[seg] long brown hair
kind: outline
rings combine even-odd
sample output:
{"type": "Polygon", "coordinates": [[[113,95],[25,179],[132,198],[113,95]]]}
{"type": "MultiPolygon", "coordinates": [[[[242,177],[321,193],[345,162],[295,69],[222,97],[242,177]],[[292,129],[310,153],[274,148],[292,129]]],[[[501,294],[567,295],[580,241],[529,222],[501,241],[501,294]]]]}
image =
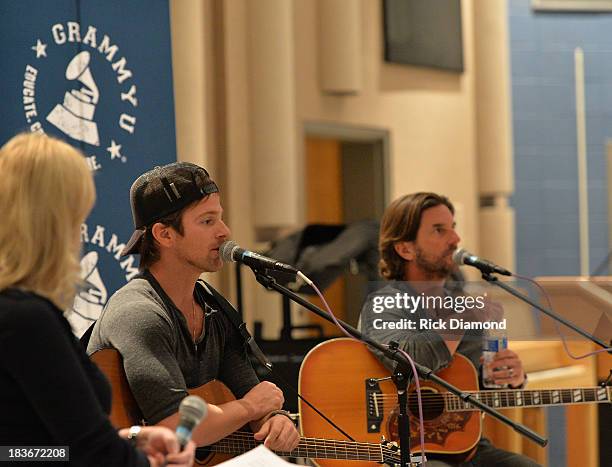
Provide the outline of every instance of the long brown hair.
{"type": "Polygon", "coordinates": [[[415,241],[420,224],[422,215],[425,210],[440,205],[445,205],[454,215],[454,207],[447,197],[429,192],[418,192],[411,194],[405,195],[392,202],[385,211],[382,218],[379,239],[379,250],[380,256],[379,267],[380,273],[386,280],[402,280],[404,275],[404,266],[405,260],[396,253],[394,246],[399,241],[415,241]]]}

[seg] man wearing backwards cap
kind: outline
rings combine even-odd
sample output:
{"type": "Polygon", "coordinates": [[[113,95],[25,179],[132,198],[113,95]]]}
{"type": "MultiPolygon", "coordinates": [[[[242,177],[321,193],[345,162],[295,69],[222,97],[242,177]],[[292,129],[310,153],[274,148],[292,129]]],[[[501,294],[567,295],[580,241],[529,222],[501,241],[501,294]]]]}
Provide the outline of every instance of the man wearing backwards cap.
{"type": "Polygon", "coordinates": [[[128,382],[147,424],[157,424],[174,428],[178,423],[178,408],[188,389],[198,387],[214,379],[224,382],[239,399],[217,406],[209,404],[207,418],[194,430],[193,437],[197,445],[207,445],[215,442],[249,423],[257,440],[263,440],[270,449],[289,452],[298,445],[299,436],[292,421],[280,410],[284,401],[282,392],[271,382],[259,382],[247,358],[243,340],[227,314],[236,312],[226,300],[209,285],[197,280],[203,272],[214,272],[221,269],[222,261],[219,256],[219,247],[231,234],[223,219],[218,188],[204,169],[191,163],[178,162],[156,168],[140,176],[131,187],[130,198],[135,230],[121,255],[140,254],[140,273],[110,298],[94,328],[88,347],[88,354],[110,346],[121,353],[128,382]]]}

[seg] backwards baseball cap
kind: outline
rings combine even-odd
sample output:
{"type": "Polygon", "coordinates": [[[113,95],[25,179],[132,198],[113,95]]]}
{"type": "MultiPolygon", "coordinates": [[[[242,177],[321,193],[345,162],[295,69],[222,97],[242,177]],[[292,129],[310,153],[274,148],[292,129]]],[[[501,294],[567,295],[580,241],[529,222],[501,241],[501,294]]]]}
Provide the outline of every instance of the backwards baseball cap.
{"type": "Polygon", "coordinates": [[[156,167],[138,177],[131,187],[130,192],[131,207],[135,230],[127,244],[121,252],[121,256],[138,253],[140,242],[147,228],[164,217],[185,207],[194,202],[220,190],[211,178],[207,171],[198,165],[186,162],[175,162],[161,167],[156,167]]]}

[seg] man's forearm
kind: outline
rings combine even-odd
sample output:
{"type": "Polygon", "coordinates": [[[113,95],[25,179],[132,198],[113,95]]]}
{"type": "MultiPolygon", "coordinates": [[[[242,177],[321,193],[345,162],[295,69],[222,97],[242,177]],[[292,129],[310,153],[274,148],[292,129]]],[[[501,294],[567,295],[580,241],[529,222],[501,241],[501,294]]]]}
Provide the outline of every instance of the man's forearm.
{"type": "MultiPolygon", "coordinates": [[[[218,405],[208,404],[208,413],[206,417],[194,430],[192,434],[192,438],[197,446],[205,446],[216,442],[234,432],[252,420],[254,415],[252,410],[246,402],[242,400],[236,400],[224,404],[218,405]]],[[[157,424],[162,425],[174,430],[179,422],[179,414],[175,413],[157,424]]]]}

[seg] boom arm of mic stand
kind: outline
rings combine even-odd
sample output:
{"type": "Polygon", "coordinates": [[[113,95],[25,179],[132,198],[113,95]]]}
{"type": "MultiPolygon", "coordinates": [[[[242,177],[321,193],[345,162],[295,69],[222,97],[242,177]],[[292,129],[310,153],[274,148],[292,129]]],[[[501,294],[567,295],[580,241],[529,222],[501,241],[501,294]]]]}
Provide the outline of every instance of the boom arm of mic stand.
{"type": "MultiPolygon", "coordinates": [[[[464,401],[506,424],[519,433],[543,447],[547,445],[548,439],[541,436],[522,424],[517,423],[492,408],[488,406],[440,378],[429,368],[414,362],[416,370],[421,378],[430,380],[441,386],[464,401]]],[[[257,280],[267,289],[276,291],[328,321],[333,323],[334,321],[328,313],[276,282],[274,278],[261,271],[253,270],[257,280]]],[[[374,340],[367,338],[358,330],[341,320],[337,320],[351,335],[384,353],[389,358],[399,363],[407,372],[410,365],[406,358],[397,350],[391,350],[374,340]]]]}
{"type": "MultiPolygon", "coordinates": [[[[571,322],[560,316],[551,310],[548,310],[510,286],[506,283],[501,281],[496,277],[488,273],[483,273],[482,278],[486,281],[495,285],[501,288],[517,298],[539,310],[553,319],[563,324],[579,334],[605,349],[610,347],[596,337],[590,334],[571,322]]],[[[612,350],[610,350],[606,353],[612,354],[612,350]]]]}

